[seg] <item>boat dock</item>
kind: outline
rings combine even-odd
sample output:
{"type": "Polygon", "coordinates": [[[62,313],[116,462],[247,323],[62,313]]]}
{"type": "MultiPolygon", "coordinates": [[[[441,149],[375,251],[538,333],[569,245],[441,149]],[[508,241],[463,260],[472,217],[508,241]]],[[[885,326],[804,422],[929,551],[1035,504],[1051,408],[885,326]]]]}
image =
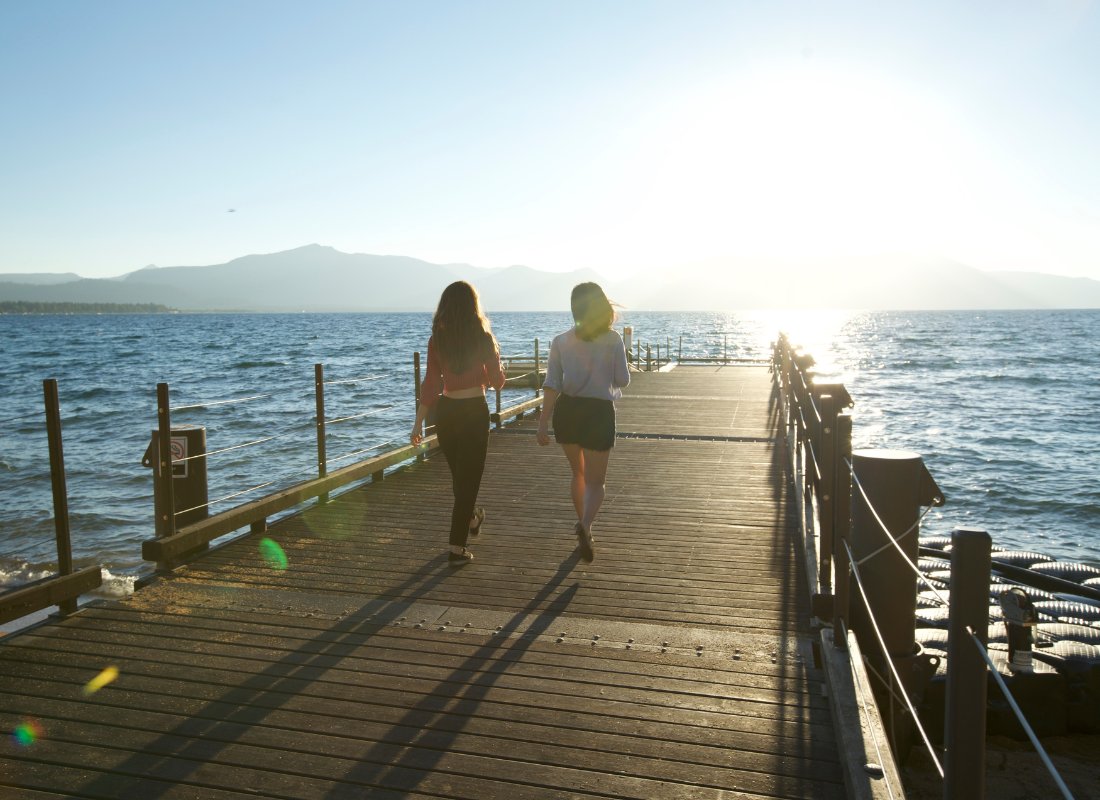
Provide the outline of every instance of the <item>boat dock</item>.
{"type": "Polygon", "coordinates": [[[594,529],[597,551],[594,564],[577,559],[566,462],[557,446],[537,447],[530,415],[492,433],[480,502],[488,513],[470,565],[450,567],[444,554],[450,511],[450,480],[442,455],[428,457],[204,554],[118,601],[100,601],[4,639],[0,651],[0,716],[5,726],[28,725],[29,735],[0,749],[0,787],[5,798],[427,798],[849,798],[823,668],[815,667],[809,593],[792,483],[784,470],[781,413],[770,369],[760,365],[693,367],[637,374],[619,405],[619,438],[610,464],[606,499],[594,529]]]}

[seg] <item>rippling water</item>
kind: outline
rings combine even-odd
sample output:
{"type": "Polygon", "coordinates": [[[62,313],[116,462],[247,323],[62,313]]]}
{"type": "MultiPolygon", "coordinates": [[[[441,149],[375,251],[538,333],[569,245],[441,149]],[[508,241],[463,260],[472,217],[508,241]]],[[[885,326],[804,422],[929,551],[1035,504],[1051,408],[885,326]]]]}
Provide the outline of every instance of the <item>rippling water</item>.
{"type": "MultiPolygon", "coordinates": [[[[47,443],[43,420],[42,379],[55,378],[59,384],[74,555],[79,565],[104,563],[112,575],[107,592],[123,593],[148,566],[140,560],[140,542],[152,535],[152,479],[140,461],[156,423],[155,384],[169,382],[173,408],[243,398],[251,400],[173,411],[173,423],[205,426],[210,451],[276,437],[210,458],[209,495],[214,500],[275,480],[277,484],[214,506],[215,511],[314,474],[313,364],[323,363],[327,377],[326,418],[367,415],[328,427],[330,470],[403,439],[413,416],[413,351],[425,349],[431,314],[392,314],[0,316],[5,353],[0,369],[0,583],[19,583],[54,570],[56,560],[47,443]]],[[[766,356],[778,330],[784,329],[818,359],[820,371],[842,379],[855,399],[854,446],[908,449],[921,454],[949,502],[925,517],[924,533],[946,533],[960,525],[986,528],[998,545],[1039,550],[1065,559],[1100,561],[1100,487],[1100,420],[1096,398],[1100,311],[868,313],[666,314],[626,311],[622,323],[632,325],[638,338],[691,355],[766,356]]],[[[492,321],[505,353],[531,353],[536,336],[543,346],[571,321],[563,314],[495,314],[492,321]]],[[[515,400],[531,390],[514,390],[515,400]]]]}

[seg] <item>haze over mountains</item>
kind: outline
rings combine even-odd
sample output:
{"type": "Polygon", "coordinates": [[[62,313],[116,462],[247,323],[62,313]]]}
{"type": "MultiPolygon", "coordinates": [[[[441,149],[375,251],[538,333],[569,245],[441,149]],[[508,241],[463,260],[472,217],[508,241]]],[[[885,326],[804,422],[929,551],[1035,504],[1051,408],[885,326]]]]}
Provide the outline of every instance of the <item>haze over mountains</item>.
{"type": "Polygon", "coordinates": [[[1035,273],[986,272],[945,260],[851,260],[796,272],[783,264],[731,259],[669,270],[669,275],[624,282],[606,279],[594,271],[548,272],[521,266],[489,269],[463,264],[435,264],[405,256],[350,254],[314,244],[279,253],[243,256],[224,264],[205,266],[150,267],[110,279],[84,279],[75,274],[0,274],[0,301],[107,303],[155,303],[186,311],[432,311],[443,287],[462,278],[476,284],[488,311],[567,311],[569,292],[578,281],[597,280],[622,306],[640,310],[718,310],[827,307],[879,309],[1060,308],[1100,308],[1100,281],[1035,273]]]}

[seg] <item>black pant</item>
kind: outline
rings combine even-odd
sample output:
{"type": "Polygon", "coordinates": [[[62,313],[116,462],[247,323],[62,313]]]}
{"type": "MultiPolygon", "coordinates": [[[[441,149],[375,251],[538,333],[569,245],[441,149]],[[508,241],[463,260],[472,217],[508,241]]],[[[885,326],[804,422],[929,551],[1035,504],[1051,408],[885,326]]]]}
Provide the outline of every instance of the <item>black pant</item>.
{"type": "Polygon", "coordinates": [[[467,542],[470,520],[473,514],[484,469],[489,431],[489,411],[484,397],[457,399],[441,396],[436,411],[436,433],[451,472],[454,500],[449,541],[452,546],[464,547],[467,542]]]}

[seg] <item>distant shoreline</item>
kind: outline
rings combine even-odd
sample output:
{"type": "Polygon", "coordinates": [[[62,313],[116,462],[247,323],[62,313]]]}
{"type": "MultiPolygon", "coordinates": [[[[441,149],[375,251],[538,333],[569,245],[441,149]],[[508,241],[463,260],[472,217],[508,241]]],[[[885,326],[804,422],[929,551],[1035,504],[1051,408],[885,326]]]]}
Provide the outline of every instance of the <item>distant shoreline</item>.
{"type": "Polygon", "coordinates": [[[2,301],[0,305],[0,314],[27,315],[58,314],[138,314],[161,313],[177,313],[176,309],[157,304],[86,303],[82,302],[46,302],[24,301],[2,301]]]}

